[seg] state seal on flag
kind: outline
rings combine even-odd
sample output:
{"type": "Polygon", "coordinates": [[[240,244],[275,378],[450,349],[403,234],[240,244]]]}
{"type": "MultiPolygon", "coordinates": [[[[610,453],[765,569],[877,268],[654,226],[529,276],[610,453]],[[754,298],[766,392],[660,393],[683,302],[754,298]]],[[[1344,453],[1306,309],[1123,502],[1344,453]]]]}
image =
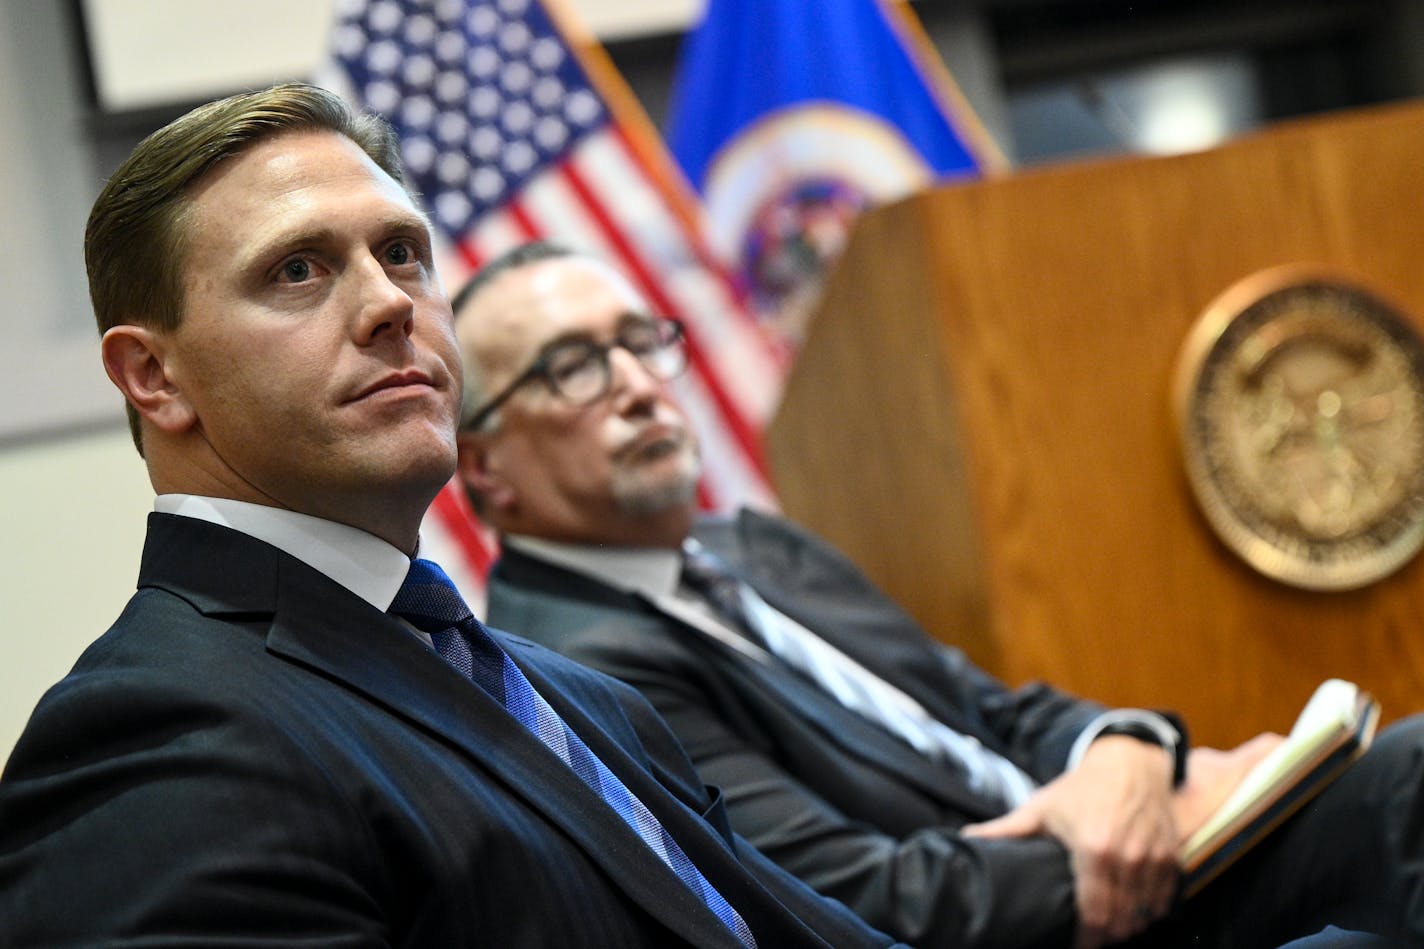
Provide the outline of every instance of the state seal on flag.
{"type": "Polygon", "coordinates": [[[855,216],[866,208],[902,197],[932,181],[932,171],[900,131],[882,118],[844,105],[820,102],[801,104],[770,112],[729,141],[711,160],[704,190],[713,246],[745,285],[757,315],[781,335],[798,343],[826,270],[842,252],[855,216]]]}

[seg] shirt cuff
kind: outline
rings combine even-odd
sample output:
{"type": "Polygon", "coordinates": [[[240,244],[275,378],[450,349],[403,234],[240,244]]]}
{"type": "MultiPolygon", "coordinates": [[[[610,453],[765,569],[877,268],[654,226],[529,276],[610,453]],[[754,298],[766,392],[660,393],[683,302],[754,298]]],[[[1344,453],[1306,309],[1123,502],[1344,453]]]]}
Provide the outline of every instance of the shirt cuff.
{"type": "Polygon", "coordinates": [[[1163,714],[1149,710],[1128,708],[1107,711],[1091,721],[1075,740],[1068,754],[1066,770],[1077,768],[1093,741],[1108,735],[1125,735],[1161,746],[1173,761],[1173,786],[1180,785],[1185,777],[1187,745],[1182,729],[1163,714]]]}

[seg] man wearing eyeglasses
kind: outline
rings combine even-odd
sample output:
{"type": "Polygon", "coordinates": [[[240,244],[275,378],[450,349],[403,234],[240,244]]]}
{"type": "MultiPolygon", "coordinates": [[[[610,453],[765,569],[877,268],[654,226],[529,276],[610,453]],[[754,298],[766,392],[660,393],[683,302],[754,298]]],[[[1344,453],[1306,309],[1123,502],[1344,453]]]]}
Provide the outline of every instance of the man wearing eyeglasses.
{"type": "Polygon", "coordinates": [[[466,413],[462,424],[460,468],[467,483],[476,487],[481,507],[515,546],[538,539],[642,547],[654,543],[676,547],[690,527],[700,469],[697,445],[684,416],[663,392],[662,382],[679,374],[687,363],[680,325],[651,315],[630,284],[599,260],[571,255],[551,245],[530,244],[481,272],[453,301],[457,311],[469,304],[479,315],[464,323],[466,353],[478,350],[479,358],[467,361],[466,413]]]}
{"type": "MultiPolygon", "coordinates": [[[[1108,710],[1038,685],[1012,691],[921,630],[838,553],[786,520],[745,510],[731,520],[696,516],[697,440],[664,385],[687,365],[679,326],[652,313],[633,285],[603,262],[554,245],[532,244],[490,264],[453,302],[467,377],[458,466],[476,509],[501,535],[503,551],[489,582],[489,618],[639,687],[669,723],[707,782],[724,790],[733,827],[774,860],[900,939],[922,946],[1267,946],[1314,932],[1329,923],[1386,929],[1411,925],[1414,940],[1424,939],[1424,889],[1416,845],[1403,830],[1420,810],[1420,728],[1390,728],[1368,756],[1302,814],[1188,904],[1177,902],[1176,844],[1276,740],[1266,735],[1231,752],[1187,748],[1176,720],[1141,710],[1108,710]]],[[[1334,945],[1339,933],[1310,942],[1334,945]]]]}

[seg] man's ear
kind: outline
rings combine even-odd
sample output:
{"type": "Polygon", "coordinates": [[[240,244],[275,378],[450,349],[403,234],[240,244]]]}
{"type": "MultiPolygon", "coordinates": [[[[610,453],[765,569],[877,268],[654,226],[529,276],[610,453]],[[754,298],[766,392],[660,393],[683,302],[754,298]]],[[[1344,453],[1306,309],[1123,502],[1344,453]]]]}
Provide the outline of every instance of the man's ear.
{"type": "Polygon", "coordinates": [[[493,512],[508,510],[516,500],[514,487],[506,478],[499,463],[499,453],[495,440],[486,432],[461,432],[457,434],[458,457],[457,469],[465,487],[480,498],[482,506],[493,512]]]}
{"type": "Polygon", "coordinates": [[[101,355],[107,375],[143,419],[160,430],[175,434],[192,427],[198,419],[192,404],[166,371],[166,337],[148,327],[130,324],[120,324],[105,331],[101,343],[101,355]]]}

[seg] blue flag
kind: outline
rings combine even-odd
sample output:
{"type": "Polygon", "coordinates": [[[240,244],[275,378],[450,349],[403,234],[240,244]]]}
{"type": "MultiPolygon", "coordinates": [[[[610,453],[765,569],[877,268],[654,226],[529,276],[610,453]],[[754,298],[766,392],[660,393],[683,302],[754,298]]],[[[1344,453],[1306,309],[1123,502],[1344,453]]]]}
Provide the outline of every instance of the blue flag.
{"type": "Polygon", "coordinates": [[[838,255],[856,213],[951,176],[977,174],[983,163],[978,154],[996,157],[908,10],[891,0],[709,0],[703,20],[685,39],[674,85],[667,136],[671,150],[705,201],[714,247],[736,274],[758,312],[794,340],[826,266],[838,255]]]}

